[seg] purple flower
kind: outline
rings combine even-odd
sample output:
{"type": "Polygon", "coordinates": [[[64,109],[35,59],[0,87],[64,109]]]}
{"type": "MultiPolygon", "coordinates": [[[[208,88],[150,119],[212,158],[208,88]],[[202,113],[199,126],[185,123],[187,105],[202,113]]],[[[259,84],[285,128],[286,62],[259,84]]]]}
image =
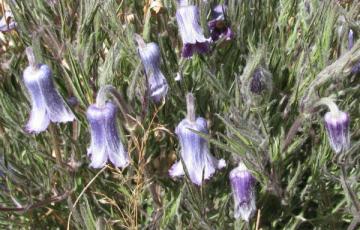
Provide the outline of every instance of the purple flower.
{"type": "Polygon", "coordinates": [[[226,25],[225,16],[226,6],[224,5],[218,5],[213,9],[212,14],[212,19],[208,22],[208,26],[210,31],[212,41],[214,42],[221,38],[223,38],[228,41],[234,38],[234,34],[229,26],[226,25]]]}
{"type": "MultiPolygon", "coordinates": [[[[179,140],[181,148],[181,156],[185,164],[187,170],[189,174],[190,179],[194,184],[201,185],[203,181],[202,182],[202,177],[204,180],[209,179],[214,174],[216,169],[220,169],[226,166],[224,159],[218,160],[211,155],[209,151],[208,141],[192,131],[191,129],[204,133],[208,133],[207,124],[206,119],[199,117],[195,121],[191,121],[187,118],[183,119],[180,123],[176,128],[175,132],[179,140]]],[[[170,168],[169,173],[171,177],[176,177],[184,175],[184,171],[183,166],[181,161],[178,161],[170,168]]]]}
{"type": "Polygon", "coordinates": [[[325,122],[325,126],[327,131],[329,141],[332,148],[336,153],[340,153],[342,151],[346,151],[350,146],[350,137],[349,130],[350,118],[348,113],[333,109],[326,113],[324,117],[325,122]]]}
{"type": "Polygon", "coordinates": [[[89,106],[86,113],[87,119],[90,125],[91,137],[91,143],[88,149],[87,154],[91,158],[91,162],[90,166],[94,168],[102,168],[106,163],[109,159],[115,167],[124,168],[129,164],[129,158],[120,139],[117,127],[116,117],[117,109],[115,105],[111,102],[107,102],[102,108],[94,104],[89,106]]]}
{"type": "Polygon", "coordinates": [[[230,180],[234,201],[234,216],[237,220],[240,216],[244,220],[248,222],[256,210],[254,185],[255,187],[255,179],[250,172],[242,162],[240,162],[239,165],[230,172],[230,180]]]}
{"type": "Polygon", "coordinates": [[[43,64],[39,64],[37,65],[31,65],[27,67],[24,71],[23,76],[25,85],[30,95],[32,108],[30,114],[30,118],[25,127],[25,130],[30,133],[39,133],[47,129],[50,121],[55,122],[69,122],[74,120],[75,116],[65,103],[55,88],[52,79],[52,73],[50,69],[47,65],[43,64]]]}
{"type": "Polygon", "coordinates": [[[0,31],[3,32],[7,32],[12,30],[16,28],[17,24],[14,19],[12,12],[7,10],[4,14],[2,18],[0,20],[0,31]]]}
{"type": "Polygon", "coordinates": [[[176,18],[178,25],[180,34],[183,42],[182,55],[184,58],[188,58],[192,57],[194,53],[198,53],[203,54],[209,52],[209,39],[206,39],[204,35],[201,27],[199,23],[199,15],[198,8],[193,5],[188,5],[180,2],[179,7],[176,12],[176,18]]]}
{"type": "Polygon", "coordinates": [[[148,78],[148,88],[150,96],[153,101],[157,103],[161,101],[166,95],[168,91],[168,84],[165,78],[160,69],[160,49],[156,43],[146,43],[140,45],[138,50],[148,78]]]}

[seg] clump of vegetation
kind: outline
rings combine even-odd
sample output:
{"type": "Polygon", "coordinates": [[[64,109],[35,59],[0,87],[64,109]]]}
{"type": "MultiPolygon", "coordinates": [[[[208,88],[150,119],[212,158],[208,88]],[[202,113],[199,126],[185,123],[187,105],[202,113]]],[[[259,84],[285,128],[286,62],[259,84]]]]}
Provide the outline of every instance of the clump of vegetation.
{"type": "Polygon", "coordinates": [[[360,6],[359,1],[269,0],[179,0],[28,0],[1,1],[0,42],[0,224],[1,228],[121,229],[357,229],[360,225],[360,187],[359,183],[360,115],[360,6]],[[58,105],[70,116],[63,120],[50,119],[47,125],[29,133],[27,124],[39,91],[50,89],[42,100],[46,101],[56,94],[58,105]],[[30,85],[24,68],[42,63],[52,70],[51,78],[45,74],[46,81],[30,85]],[[30,46],[34,55],[25,55],[30,46]],[[179,168],[182,174],[170,175],[179,168]],[[185,99],[193,95],[191,104],[185,99]],[[97,155],[99,146],[104,151],[97,155]],[[187,125],[178,125],[183,119],[187,125]],[[195,117],[201,117],[199,125],[195,117]]]}

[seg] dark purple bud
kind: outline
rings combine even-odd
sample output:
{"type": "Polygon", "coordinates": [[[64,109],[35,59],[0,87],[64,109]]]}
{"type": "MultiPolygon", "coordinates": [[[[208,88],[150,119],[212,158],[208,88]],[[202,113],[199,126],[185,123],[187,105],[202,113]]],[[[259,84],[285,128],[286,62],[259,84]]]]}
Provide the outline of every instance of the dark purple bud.
{"type": "Polygon", "coordinates": [[[12,30],[16,28],[17,24],[14,19],[13,15],[11,11],[5,11],[4,15],[3,16],[0,20],[0,31],[3,32],[7,32],[12,30]]]}
{"type": "Polygon", "coordinates": [[[263,74],[260,68],[256,68],[258,69],[255,69],[253,76],[250,83],[250,90],[252,93],[259,94],[266,88],[264,83],[263,81],[264,79],[263,74]]]}
{"type": "Polygon", "coordinates": [[[145,44],[144,42],[143,46],[139,45],[139,53],[147,75],[148,77],[148,87],[150,96],[153,101],[157,103],[161,101],[166,95],[168,91],[168,84],[165,78],[160,69],[160,49],[156,43],[151,43],[145,44]]]}
{"type": "Polygon", "coordinates": [[[330,145],[335,152],[338,153],[345,151],[350,147],[350,137],[349,130],[350,118],[348,113],[340,111],[336,109],[334,109],[324,115],[324,119],[330,145]]]}
{"type": "Polygon", "coordinates": [[[233,39],[234,35],[234,34],[231,29],[227,24],[225,20],[225,16],[226,6],[224,5],[217,5],[212,11],[212,19],[208,22],[208,26],[209,28],[212,41],[214,42],[221,38],[224,38],[225,40],[229,40],[233,39]]]}
{"type": "Polygon", "coordinates": [[[249,220],[252,216],[256,210],[254,185],[255,187],[255,179],[250,172],[242,162],[240,162],[239,165],[230,172],[230,180],[234,201],[234,216],[236,219],[241,218],[247,222],[249,222],[249,220]]]}
{"type": "Polygon", "coordinates": [[[190,58],[194,53],[198,53],[203,54],[209,52],[209,39],[206,39],[204,35],[201,27],[199,23],[199,15],[198,8],[192,4],[187,6],[181,6],[177,9],[176,14],[176,19],[178,24],[179,30],[183,43],[182,56],[186,58],[190,58]]]}
{"type": "Polygon", "coordinates": [[[127,153],[124,148],[119,136],[116,119],[117,109],[115,105],[111,102],[107,102],[104,107],[99,107],[94,104],[89,106],[86,113],[87,119],[90,125],[91,137],[91,143],[88,149],[87,153],[91,160],[90,166],[94,168],[101,168],[105,165],[108,160],[116,167],[124,169],[129,163],[129,158],[127,153]]]}
{"type": "MultiPolygon", "coordinates": [[[[191,121],[186,118],[182,120],[176,128],[175,132],[179,140],[181,148],[181,155],[186,167],[190,177],[190,180],[195,184],[200,186],[203,182],[202,180],[204,171],[204,180],[210,179],[211,176],[215,173],[216,169],[220,169],[226,166],[224,159],[218,160],[210,154],[208,143],[208,141],[192,131],[190,129],[205,133],[208,133],[207,124],[206,119],[199,117],[195,121],[191,121]]],[[[173,165],[169,171],[170,176],[173,177],[183,176],[185,174],[184,171],[183,166],[180,160],[173,165]]]]}
{"type": "Polygon", "coordinates": [[[50,122],[57,122],[55,123],[63,122],[63,123],[72,121],[76,118],[72,112],[64,102],[62,98],[57,91],[54,86],[52,79],[52,73],[50,69],[47,65],[41,64],[36,65],[31,65],[27,67],[24,71],[23,76],[25,85],[30,95],[32,108],[31,111],[30,118],[25,128],[27,132],[34,133],[39,133],[45,130],[48,126],[50,122]]]}

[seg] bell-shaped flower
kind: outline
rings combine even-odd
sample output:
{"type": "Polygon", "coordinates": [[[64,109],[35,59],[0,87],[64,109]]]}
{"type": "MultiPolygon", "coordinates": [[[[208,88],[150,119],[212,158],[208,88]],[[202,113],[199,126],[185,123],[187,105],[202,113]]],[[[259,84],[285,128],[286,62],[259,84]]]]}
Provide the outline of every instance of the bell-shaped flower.
{"type": "Polygon", "coordinates": [[[139,45],[138,51],[148,77],[148,88],[150,97],[153,101],[157,103],[161,101],[166,95],[168,91],[168,84],[165,78],[160,69],[160,51],[159,46],[153,42],[145,44],[142,39],[143,38],[137,37],[139,45]]]}
{"type": "Polygon", "coordinates": [[[199,23],[199,16],[198,7],[194,5],[188,5],[182,1],[180,1],[179,6],[176,12],[176,18],[179,29],[180,34],[183,43],[182,54],[183,57],[188,58],[192,57],[194,53],[198,53],[203,54],[209,52],[209,43],[210,39],[205,38],[203,31],[199,23]]]}
{"type": "MultiPolygon", "coordinates": [[[[194,114],[189,116],[189,110],[190,111],[194,111],[194,109],[188,110],[188,117],[182,120],[176,128],[175,132],[179,140],[180,145],[181,149],[181,157],[184,163],[188,173],[191,181],[199,186],[203,183],[203,179],[205,180],[209,179],[215,173],[216,169],[220,169],[226,166],[224,159],[218,160],[210,154],[208,141],[199,135],[194,132],[193,130],[207,134],[208,132],[207,123],[205,119],[200,117],[196,118],[194,112],[190,112],[194,114]]],[[[182,176],[185,174],[182,162],[179,160],[170,168],[169,173],[171,177],[177,177],[182,176]]],[[[189,101],[188,103],[188,109],[189,107],[189,101]]]]}
{"type": "Polygon", "coordinates": [[[350,118],[348,113],[338,110],[330,110],[330,111],[326,113],[324,117],[325,125],[327,131],[327,135],[329,140],[330,145],[332,148],[336,153],[340,153],[342,151],[346,151],[350,146],[350,137],[349,130],[350,118]]]}
{"type": "Polygon", "coordinates": [[[212,41],[214,42],[221,38],[224,38],[225,40],[229,40],[233,39],[234,35],[233,31],[231,30],[230,26],[228,26],[226,21],[225,18],[226,5],[224,5],[220,4],[213,8],[212,12],[211,19],[208,23],[209,28],[212,41]]]}
{"type": "Polygon", "coordinates": [[[120,139],[117,127],[116,116],[117,112],[117,108],[112,102],[108,102],[103,106],[99,106],[95,104],[89,106],[87,110],[86,115],[88,121],[90,125],[91,137],[91,143],[88,149],[87,153],[91,160],[90,166],[94,168],[102,168],[106,164],[108,160],[116,167],[124,169],[129,163],[129,158],[127,153],[120,139]]]}
{"type": "Polygon", "coordinates": [[[34,60],[33,55],[31,48],[27,48],[27,53],[33,57],[29,59],[30,64],[24,71],[23,75],[24,83],[30,95],[32,108],[31,109],[30,118],[25,127],[25,130],[30,133],[39,133],[47,129],[50,122],[57,122],[55,123],[64,122],[62,123],[73,121],[75,117],[58,92],[55,87],[52,78],[52,71],[46,64],[34,64],[34,62],[30,60],[34,60]]]}
{"type": "Polygon", "coordinates": [[[234,216],[236,219],[240,218],[248,222],[256,210],[255,197],[255,193],[254,189],[255,185],[255,179],[250,172],[242,162],[240,162],[239,165],[230,172],[230,180],[234,202],[234,216]]]}
{"type": "Polygon", "coordinates": [[[11,11],[7,10],[4,14],[2,18],[0,20],[0,31],[3,32],[7,32],[12,30],[16,28],[17,24],[14,19],[13,15],[11,11]]]}

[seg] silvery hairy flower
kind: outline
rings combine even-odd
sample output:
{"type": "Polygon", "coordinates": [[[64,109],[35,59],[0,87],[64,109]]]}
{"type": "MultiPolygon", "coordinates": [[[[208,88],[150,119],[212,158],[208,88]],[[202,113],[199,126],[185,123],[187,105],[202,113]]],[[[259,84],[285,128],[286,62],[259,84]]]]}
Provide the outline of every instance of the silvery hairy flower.
{"type": "Polygon", "coordinates": [[[250,83],[250,90],[252,93],[259,94],[266,88],[265,84],[265,80],[263,76],[263,73],[261,68],[256,68],[254,72],[250,83]]]}
{"type": "Polygon", "coordinates": [[[148,77],[148,88],[150,96],[153,101],[157,103],[161,101],[166,95],[168,91],[168,84],[165,78],[160,69],[160,51],[159,46],[155,43],[151,42],[146,44],[143,42],[142,38],[137,37],[139,45],[138,51],[145,69],[145,71],[148,77]]]}
{"type": "Polygon", "coordinates": [[[218,5],[212,9],[212,18],[208,23],[209,30],[211,35],[212,41],[216,41],[221,38],[224,37],[225,40],[229,40],[233,39],[234,35],[234,34],[231,29],[226,23],[225,17],[226,5],[218,5]]]}
{"type": "Polygon", "coordinates": [[[7,10],[4,14],[0,21],[0,31],[3,32],[7,32],[12,30],[16,28],[17,24],[14,19],[13,15],[11,11],[7,10]]]}
{"type": "Polygon", "coordinates": [[[324,117],[325,125],[327,132],[328,138],[330,145],[332,148],[336,153],[340,153],[342,151],[346,151],[350,146],[350,137],[349,130],[350,118],[348,113],[341,111],[337,109],[331,109],[330,111],[326,113],[324,117]]]}
{"type": "Polygon", "coordinates": [[[198,7],[194,5],[187,5],[187,1],[179,1],[179,6],[176,12],[176,18],[179,29],[180,34],[183,42],[182,55],[183,57],[188,58],[192,57],[194,53],[198,53],[203,54],[209,52],[209,39],[205,38],[201,27],[199,23],[199,16],[198,7]]]}
{"type": "Polygon", "coordinates": [[[111,102],[107,102],[102,106],[93,104],[88,107],[86,114],[87,119],[90,125],[91,137],[91,142],[90,146],[87,151],[87,153],[91,160],[90,166],[94,168],[102,168],[106,164],[109,159],[115,167],[121,168],[125,168],[129,162],[129,158],[127,153],[120,139],[118,131],[117,126],[116,118],[117,110],[116,106],[111,102]]]}
{"type": "MultiPolygon", "coordinates": [[[[216,169],[220,169],[226,166],[224,159],[218,160],[210,154],[208,141],[197,134],[193,130],[207,134],[208,133],[207,124],[206,120],[200,116],[195,119],[195,114],[188,109],[188,117],[184,119],[180,122],[176,128],[175,132],[179,140],[181,148],[181,156],[183,161],[185,165],[191,181],[195,184],[200,185],[203,183],[203,179],[205,180],[209,179],[215,173],[216,169]],[[193,115],[189,117],[189,113],[193,113],[193,115]]],[[[170,168],[169,173],[171,177],[175,177],[182,176],[185,174],[182,162],[178,161],[170,168]]],[[[193,96],[192,95],[188,96],[188,98],[193,96]]],[[[188,106],[190,104],[188,101],[188,106]]]]}
{"type": "Polygon", "coordinates": [[[25,127],[25,130],[31,133],[39,133],[46,130],[50,122],[69,122],[74,120],[75,116],[65,103],[61,96],[60,96],[53,83],[51,70],[46,64],[35,64],[35,60],[31,47],[26,49],[28,56],[30,65],[25,69],[23,75],[24,83],[30,95],[32,108],[31,109],[30,118],[25,127]]]}
{"type": "Polygon", "coordinates": [[[245,165],[240,161],[239,165],[230,172],[230,180],[234,202],[234,216],[236,219],[240,218],[248,222],[256,210],[255,197],[255,193],[254,189],[255,185],[255,179],[245,165]]]}

